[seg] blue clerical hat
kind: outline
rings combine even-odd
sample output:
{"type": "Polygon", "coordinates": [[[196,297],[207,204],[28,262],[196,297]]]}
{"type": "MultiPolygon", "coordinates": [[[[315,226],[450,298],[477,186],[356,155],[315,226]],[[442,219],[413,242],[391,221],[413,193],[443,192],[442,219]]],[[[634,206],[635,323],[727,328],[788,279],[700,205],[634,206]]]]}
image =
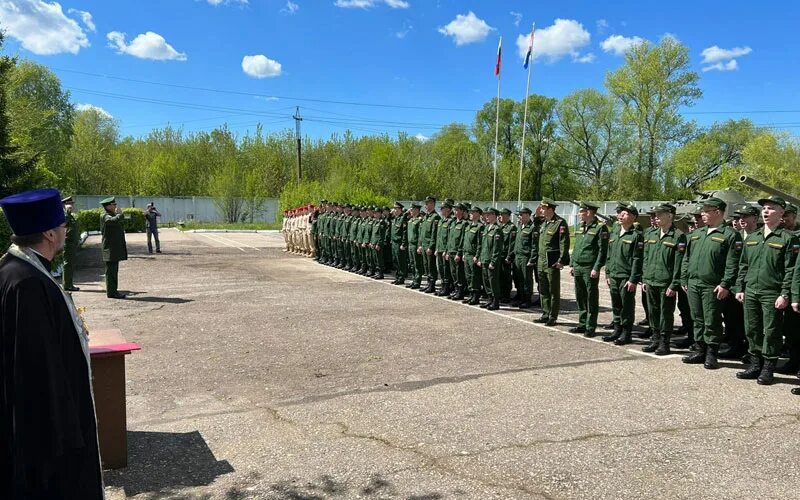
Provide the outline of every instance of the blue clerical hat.
{"type": "Polygon", "coordinates": [[[57,227],[65,222],[65,215],[59,191],[55,189],[41,189],[15,194],[0,200],[0,206],[3,210],[13,233],[18,236],[26,236],[46,231],[57,227]]]}

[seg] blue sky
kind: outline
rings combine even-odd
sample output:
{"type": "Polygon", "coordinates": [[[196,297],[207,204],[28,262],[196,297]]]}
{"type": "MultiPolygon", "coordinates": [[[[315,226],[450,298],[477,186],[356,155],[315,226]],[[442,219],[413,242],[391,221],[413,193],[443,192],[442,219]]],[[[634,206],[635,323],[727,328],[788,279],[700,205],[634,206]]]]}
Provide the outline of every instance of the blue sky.
{"type": "Polygon", "coordinates": [[[701,76],[702,99],[688,112],[702,125],[729,118],[749,117],[756,123],[799,134],[800,114],[796,33],[800,2],[704,1],[588,1],[554,2],[498,0],[205,0],[120,1],[67,0],[59,4],[45,0],[0,0],[0,23],[7,34],[6,52],[44,63],[59,76],[76,104],[99,106],[119,121],[123,135],[143,136],[152,128],[171,124],[187,131],[207,130],[226,122],[241,136],[261,121],[267,131],[295,127],[291,115],[299,104],[304,134],[319,139],[349,128],[359,135],[403,130],[412,135],[431,136],[441,125],[456,121],[472,123],[476,109],[496,95],[497,81],[493,74],[498,38],[503,35],[502,97],[524,98],[526,73],[522,68],[522,53],[533,21],[537,27],[531,92],[559,98],[580,87],[602,88],[605,73],[622,65],[624,49],[642,39],[655,41],[670,33],[690,48],[692,66],[701,76]],[[199,87],[218,90],[211,92],[186,87],[199,87]]]}

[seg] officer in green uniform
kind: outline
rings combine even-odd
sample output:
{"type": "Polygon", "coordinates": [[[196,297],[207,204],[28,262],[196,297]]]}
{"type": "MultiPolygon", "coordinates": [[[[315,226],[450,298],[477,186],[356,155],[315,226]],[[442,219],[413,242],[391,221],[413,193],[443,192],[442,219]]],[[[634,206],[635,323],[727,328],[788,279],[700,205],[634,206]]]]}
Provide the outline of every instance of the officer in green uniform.
{"type": "Polygon", "coordinates": [[[483,291],[482,282],[482,274],[480,266],[478,264],[484,229],[484,225],[481,219],[483,212],[481,208],[477,206],[470,207],[470,222],[465,232],[462,248],[463,259],[465,266],[465,275],[470,294],[468,298],[463,299],[463,302],[472,305],[478,305],[483,291]]]}
{"type": "MultiPolygon", "coordinates": [[[[792,309],[795,314],[800,314],[800,258],[796,258],[795,268],[793,274],[791,294],[792,309]]],[[[791,390],[792,394],[796,395],[800,395],[800,386],[791,390]]],[[[797,376],[800,377],[800,371],[798,371],[797,376]]]]}
{"type": "Polygon", "coordinates": [[[310,219],[311,231],[311,237],[313,242],[314,250],[313,256],[313,260],[317,262],[321,259],[321,249],[319,233],[319,218],[321,213],[319,208],[313,208],[312,214],[310,219]]]}
{"type": "Polygon", "coordinates": [[[632,330],[634,322],[634,311],[636,291],[642,276],[643,244],[643,234],[633,225],[639,214],[636,206],[630,202],[618,202],[617,211],[618,224],[614,225],[610,231],[609,238],[608,258],[606,264],[606,277],[611,296],[614,332],[601,338],[608,343],[612,341],[618,345],[624,345],[632,342],[632,330]]]}
{"type": "Polygon", "coordinates": [[[534,260],[533,255],[534,243],[534,227],[531,218],[532,212],[530,208],[524,207],[518,210],[519,220],[513,245],[510,254],[510,258],[513,264],[512,269],[517,289],[517,293],[512,304],[522,309],[531,307],[531,296],[532,298],[534,260]]]}
{"type": "Polygon", "coordinates": [[[407,234],[409,254],[409,261],[410,269],[413,273],[412,281],[405,287],[413,289],[420,289],[424,268],[423,258],[420,245],[421,229],[423,218],[420,214],[421,205],[416,202],[412,202],[409,214],[409,218],[407,228],[407,234]]]}
{"type": "Polygon", "coordinates": [[[501,267],[499,275],[501,291],[500,302],[507,303],[511,301],[511,294],[513,277],[514,245],[517,232],[517,226],[511,220],[512,211],[507,208],[503,208],[500,212],[500,216],[498,224],[503,235],[503,258],[501,262],[501,267]]]}
{"type": "Polygon", "coordinates": [[[745,328],[749,343],[750,367],[736,375],[742,379],[756,379],[759,384],[768,385],[773,383],[773,375],[782,345],[784,310],[791,305],[791,290],[797,255],[800,250],[800,242],[794,233],[781,227],[786,204],[783,198],[772,196],[759,200],[764,226],[748,237],[744,244],[739,266],[736,299],[744,303],[745,328]]]}
{"type": "MultiPolygon", "coordinates": [[[[645,331],[639,334],[639,338],[651,338],[653,331],[650,325],[649,314],[650,309],[647,302],[648,296],[645,290],[645,287],[642,287],[641,294],[641,302],[645,317],[636,324],[645,327],[645,331]]],[[[646,240],[650,238],[649,233],[657,233],[658,231],[656,220],[655,207],[650,207],[646,213],[649,217],[649,227],[644,227],[637,221],[634,226],[639,228],[642,232],[643,240],[646,240]]]]}
{"type": "Polygon", "coordinates": [[[485,308],[489,310],[494,310],[499,309],[501,291],[500,286],[499,275],[502,261],[504,257],[503,252],[503,235],[500,227],[497,223],[497,218],[500,212],[492,207],[488,207],[484,212],[487,223],[481,241],[481,249],[478,261],[478,266],[482,269],[483,285],[487,294],[487,302],[480,305],[481,308],[485,308]]]}
{"type": "Polygon", "coordinates": [[[350,228],[353,221],[352,211],[353,205],[347,204],[344,208],[344,213],[342,218],[339,236],[340,243],[342,250],[342,268],[348,271],[352,268],[353,263],[352,258],[351,246],[349,242],[349,238],[350,228]]]}
{"type": "MultiPolygon", "coordinates": [[[[800,371],[800,314],[796,313],[791,307],[785,310],[783,334],[785,342],[789,355],[788,361],[776,371],[780,373],[793,375],[800,371]]],[[[783,227],[800,238],[800,226],[797,222],[797,206],[787,201],[783,219],[783,227]]]]}
{"type": "Polygon", "coordinates": [[[355,240],[360,229],[360,225],[362,221],[361,211],[361,207],[357,205],[353,205],[351,212],[351,221],[345,243],[349,248],[349,253],[351,257],[351,264],[348,270],[351,272],[357,272],[361,267],[361,254],[355,240]]]}
{"type": "Polygon", "coordinates": [[[449,297],[451,300],[463,300],[467,292],[467,285],[463,249],[463,244],[466,231],[470,223],[466,219],[466,207],[463,203],[459,203],[454,206],[455,217],[453,221],[450,225],[445,258],[449,263],[449,267],[451,274],[450,280],[453,290],[449,297]]]}
{"type": "Polygon", "coordinates": [[[372,275],[367,275],[379,280],[384,278],[384,259],[383,255],[386,229],[387,225],[386,221],[383,217],[382,208],[375,206],[373,212],[373,218],[372,229],[369,243],[369,247],[371,251],[373,265],[372,266],[372,275]]]}
{"type": "Polygon", "coordinates": [[[330,205],[328,201],[323,199],[320,203],[322,211],[321,212],[317,222],[318,227],[317,231],[320,244],[320,263],[327,265],[329,262],[329,244],[327,231],[328,227],[328,221],[330,214],[330,205]]]}
{"type": "Polygon", "coordinates": [[[544,323],[548,326],[555,326],[560,310],[560,277],[561,269],[570,263],[569,248],[570,250],[569,231],[566,221],[555,213],[557,206],[552,200],[544,199],[541,204],[543,219],[539,234],[539,238],[537,252],[539,276],[539,289],[541,297],[542,316],[534,321],[538,323],[544,323]]]}
{"type": "Polygon", "coordinates": [[[73,212],[74,201],[71,196],[61,200],[65,210],[66,226],[66,236],[63,254],[62,288],[66,291],[79,291],[79,288],[74,286],[73,279],[74,266],[80,238],[79,229],[76,218],[73,212]]]}
{"type": "Polygon", "coordinates": [[[674,216],[676,209],[672,204],[663,204],[654,208],[656,227],[646,233],[645,237],[642,287],[647,295],[647,303],[649,310],[650,327],[653,333],[650,345],[643,347],[643,352],[653,352],[657,355],[666,355],[670,353],[670,338],[673,330],[674,316],[678,292],[680,288],[681,269],[686,248],[686,235],[674,226],[674,216]]]}
{"type": "Polygon", "coordinates": [[[427,277],[427,287],[421,291],[427,293],[431,293],[435,292],[438,275],[436,264],[435,248],[438,226],[441,219],[435,208],[436,200],[434,197],[430,196],[425,199],[426,213],[421,224],[420,239],[418,246],[418,252],[423,258],[424,271],[427,277]]]}
{"type": "Polygon", "coordinates": [[[580,222],[575,235],[575,243],[572,255],[572,265],[571,274],[574,279],[576,300],[579,312],[578,326],[570,329],[570,333],[582,333],[587,337],[594,337],[596,333],[599,308],[599,281],[601,269],[606,263],[608,247],[609,233],[607,226],[599,220],[596,214],[599,207],[594,204],[584,201],[579,204],[579,218],[580,222]]]}
{"type": "Polygon", "coordinates": [[[729,295],[736,282],[742,246],[741,235],[730,227],[724,224],[725,201],[715,197],[711,197],[702,201],[701,217],[706,227],[693,231],[688,239],[682,270],[682,286],[687,293],[693,317],[694,337],[697,343],[697,351],[683,358],[683,363],[696,364],[703,363],[706,369],[715,369],[719,367],[717,358],[719,346],[722,340],[722,310],[723,302],[729,295]]]}
{"type": "Polygon", "coordinates": [[[105,264],[106,278],[106,292],[108,298],[123,299],[127,296],[118,292],[118,278],[119,262],[127,259],[127,250],[125,238],[124,219],[122,211],[118,208],[114,197],[104,199],[100,202],[106,212],[102,216],[102,224],[101,228],[102,240],[102,254],[105,264]]]}
{"type": "Polygon", "coordinates": [[[408,261],[407,216],[404,212],[404,205],[397,200],[393,206],[394,217],[391,223],[390,237],[392,246],[392,255],[394,263],[395,273],[395,279],[391,284],[400,285],[404,284],[408,271],[408,261]]]}
{"type": "Polygon", "coordinates": [[[387,206],[382,207],[384,225],[385,227],[384,234],[385,234],[383,255],[384,261],[384,273],[394,271],[391,236],[391,229],[394,217],[392,213],[393,209],[391,209],[387,206]]]}
{"type": "Polygon", "coordinates": [[[447,243],[449,236],[450,227],[454,220],[451,216],[453,205],[453,200],[446,199],[441,206],[441,218],[436,235],[436,239],[434,253],[437,261],[438,273],[441,278],[442,285],[440,289],[436,294],[438,296],[445,296],[451,294],[451,276],[449,259],[445,259],[447,252],[447,243]]]}

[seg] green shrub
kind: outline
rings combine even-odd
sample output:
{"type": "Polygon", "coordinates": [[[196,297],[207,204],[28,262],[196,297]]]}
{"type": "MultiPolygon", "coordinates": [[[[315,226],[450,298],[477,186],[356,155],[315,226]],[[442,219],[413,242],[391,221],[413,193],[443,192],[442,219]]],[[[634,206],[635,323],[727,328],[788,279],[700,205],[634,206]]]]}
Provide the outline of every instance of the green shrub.
{"type": "MultiPolygon", "coordinates": [[[[101,208],[84,210],[77,213],[76,216],[80,232],[89,231],[100,231],[102,224],[101,217],[105,210],[101,208]]],[[[138,208],[124,208],[123,213],[131,217],[124,220],[124,228],[127,233],[138,232],[144,232],[146,222],[143,211],[138,208]]]]}
{"type": "Polygon", "coordinates": [[[2,211],[0,209],[0,255],[4,254],[10,245],[10,237],[12,233],[10,228],[2,211]]]}

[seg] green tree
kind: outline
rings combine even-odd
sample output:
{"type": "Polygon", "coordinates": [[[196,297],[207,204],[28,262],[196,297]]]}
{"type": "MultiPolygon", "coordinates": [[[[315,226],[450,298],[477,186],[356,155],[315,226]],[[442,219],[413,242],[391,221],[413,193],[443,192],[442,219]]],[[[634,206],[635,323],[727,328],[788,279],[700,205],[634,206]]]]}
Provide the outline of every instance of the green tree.
{"type": "Polygon", "coordinates": [[[89,108],[76,112],[73,127],[72,144],[66,155],[67,170],[64,175],[69,180],[65,183],[77,194],[98,194],[114,192],[118,186],[116,180],[118,173],[113,170],[112,156],[119,135],[117,122],[110,116],[94,108],[89,108]]]}
{"type": "MultiPolygon", "coordinates": [[[[554,148],[557,128],[556,113],[557,99],[539,95],[530,95],[528,101],[528,109],[525,136],[525,169],[523,169],[523,199],[529,196],[534,200],[541,200],[546,192],[543,185],[546,166],[554,148]]],[[[519,159],[517,155],[510,163],[509,182],[505,183],[510,186],[503,191],[505,199],[515,199],[518,191],[519,169],[519,159]]],[[[524,99],[515,105],[516,139],[519,143],[517,150],[521,148],[522,125],[525,121],[524,111],[525,103],[524,99]]]]}

